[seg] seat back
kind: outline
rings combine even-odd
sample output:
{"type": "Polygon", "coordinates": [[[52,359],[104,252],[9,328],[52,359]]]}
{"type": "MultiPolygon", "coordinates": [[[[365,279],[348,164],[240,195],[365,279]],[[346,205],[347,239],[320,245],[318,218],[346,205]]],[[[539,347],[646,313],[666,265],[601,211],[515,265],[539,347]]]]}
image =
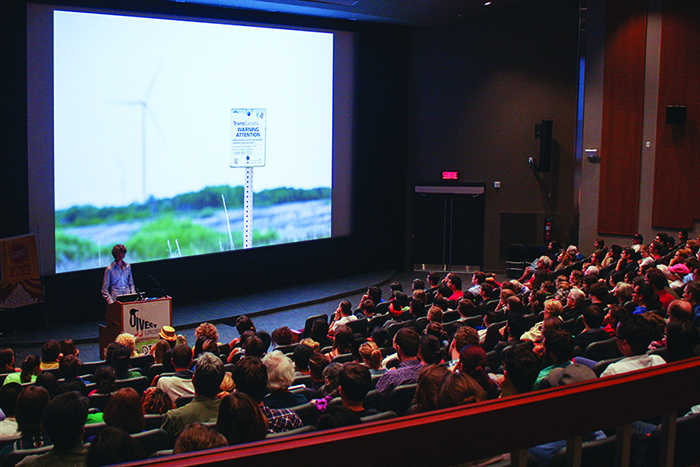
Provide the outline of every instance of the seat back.
{"type": "MultiPolygon", "coordinates": [[[[614,435],[603,439],[590,441],[582,443],[581,452],[581,465],[592,466],[606,466],[613,467],[615,464],[615,448],[616,438],[614,435]]],[[[566,457],[567,449],[563,448],[554,455],[549,463],[549,467],[566,467],[566,457]]]]}
{"type": "Polygon", "coordinates": [[[178,408],[182,407],[190,402],[194,399],[194,395],[188,395],[184,396],[181,396],[176,399],[175,404],[177,408],[178,408]]]}
{"type": "Polygon", "coordinates": [[[411,384],[399,385],[390,392],[386,404],[385,411],[393,411],[399,416],[403,416],[412,404],[416,393],[417,383],[411,384]]]}
{"type": "Polygon", "coordinates": [[[361,417],[361,422],[365,423],[384,420],[395,418],[398,417],[396,413],[392,411],[383,411],[385,412],[380,412],[376,414],[361,417]]]}
{"type": "Polygon", "coordinates": [[[388,314],[376,314],[368,321],[368,325],[367,334],[370,335],[372,331],[377,328],[382,327],[391,317],[391,315],[387,313],[388,314]]]}
{"type": "Polygon", "coordinates": [[[451,322],[456,320],[460,318],[459,312],[452,310],[454,311],[448,311],[443,314],[443,323],[451,322]]]}
{"type": "Polygon", "coordinates": [[[130,358],[129,363],[132,368],[137,368],[141,369],[144,374],[148,368],[155,362],[153,354],[143,354],[138,356],[130,358]]]}
{"type": "Polygon", "coordinates": [[[286,437],[304,433],[307,433],[316,431],[316,427],[313,425],[306,425],[299,428],[282,432],[276,433],[268,433],[264,439],[273,439],[286,437]]]}
{"type": "Polygon", "coordinates": [[[367,334],[368,325],[368,321],[365,317],[357,320],[351,321],[347,323],[347,326],[350,327],[353,333],[358,333],[364,336],[367,334]]]}
{"type": "Polygon", "coordinates": [[[617,345],[616,337],[606,340],[592,343],[587,346],[582,355],[585,358],[599,362],[605,360],[621,357],[622,354],[617,345]]]}
{"type": "Polygon", "coordinates": [[[54,447],[51,445],[39,448],[33,449],[20,450],[12,451],[6,454],[2,459],[2,467],[14,467],[18,463],[28,456],[33,455],[39,455],[44,454],[50,451],[54,447]]]}
{"type": "Polygon", "coordinates": [[[321,413],[320,412],[315,404],[311,403],[307,403],[294,407],[289,408],[294,411],[299,417],[301,419],[304,426],[311,425],[315,426],[321,413]]]}
{"type": "Polygon", "coordinates": [[[97,408],[101,411],[105,411],[104,410],[111,397],[111,394],[94,394],[88,396],[89,407],[97,408]]]}
{"type": "Polygon", "coordinates": [[[144,414],[144,430],[150,430],[155,429],[161,427],[166,414],[144,414]]]}
{"type": "Polygon", "coordinates": [[[383,407],[383,398],[381,394],[375,389],[371,389],[368,393],[363,400],[363,407],[366,409],[375,409],[381,411],[383,407]]]}
{"type": "Polygon", "coordinates": [[[318,319],[324,319],[328,323],[328,314],[321,314],[313,316],[307,318],[305,322],[305,326],[300,338],[302,339],[310,336],[311,330],[314,322],[318,319]]]}
{"type": "Polygon", "coordinates": [[[354,357],[351,353],[347,353],[349,354],[339,354],[332,358],[332,362],[340,363],[344,363],[353,361],[354,357]]]}
{"type": "MultiPolygon", "coordinates": [[[[700,414],[696,414],[683,417],[677,419],[674,458],[674,466],[687,466],[700,464],[700,434],[700,414]]],[[[642,467],[653,466],[659,465],[660,445],[662,435],[661,431],[662,429],[660,425],[650,435],[641,460],[642,467]]]]}
{"type": "Polygon", "coordinates": [[[149,456],[158,451],[173,448],[171,437],[166,431],[160,428],[157,428],[130,435],[132,438],[137,441],[147,456],[149,456]]]}
{"type": "Polygon", "coordinates": [[[139,377],[130,378],[126,379],[116,380],[115,385],[118,390],[125,387],[130,387],[137,391],[141,396],[147,387],[148,389],[150,382],[146,376],[141,376],[139,377]]]}
{"type": "Polygon", "coordinates": [[[390,340],[391,338],[392,340],[394,336],[398,331],[399,329],[410,326],[413,323],[409,321],[406,321],[402,322],[398,322],[390,325],[386,328],[388,332],[390,340]]]}

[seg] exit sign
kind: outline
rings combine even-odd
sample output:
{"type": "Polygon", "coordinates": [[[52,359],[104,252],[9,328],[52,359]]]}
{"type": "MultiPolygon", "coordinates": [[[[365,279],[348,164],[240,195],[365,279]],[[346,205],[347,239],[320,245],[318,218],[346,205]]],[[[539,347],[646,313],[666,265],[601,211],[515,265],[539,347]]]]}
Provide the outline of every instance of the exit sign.
{"type": "Polygon", "coordinates": [[[442,179],[445,180],[458,180],[460,174],[456,171],[443,171],[442,174],[442,179]]]}

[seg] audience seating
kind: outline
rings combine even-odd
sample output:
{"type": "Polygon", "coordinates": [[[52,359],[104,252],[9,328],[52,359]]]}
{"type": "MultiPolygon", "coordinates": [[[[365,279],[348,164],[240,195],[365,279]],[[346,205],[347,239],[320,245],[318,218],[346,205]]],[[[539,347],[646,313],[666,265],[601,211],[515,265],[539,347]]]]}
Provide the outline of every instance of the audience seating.
{"type": "Polygon", "coordinates": [[[351,321],[346,324],[350,327],[353,333],[358,333],[363,335],[367,334],[368,325],[368,321],[366,318],[351,321]]]}
{"type": "Polygon", "coordinates": [[[292,386],[303,385],[307,387],[309,387],[313,384],[313,380],[311,376],[309,375],[299,375],[295,377],[293,381],[292,386]]]}
{"type": "Polygon", "coordinates": [[[161,427],[165,416],[164,414],[144,414],[144,430],[150,430],[161,427]]]}
{"type": "Polygon", "coordinates": [[[444,312],[443,317],[443,323],[455,321],[459,319],[460,317],[459,312],[452,310],[454,311],[450,311],[444,312]]]}
{"type": "Polygon", "coordinates": [[[393,339],[394,335],[398,332],[399,329],[410,326],[412,322],[408,321],[404,321],[402,322],[398,322],[390,325],[386,328],[389,334],[389,338],[393,339]]]}
{"type": "Polygon", "coordinates": [[[332,358],[332,362],[340,363],[344,363],[353,361],[354,359],[353,355],[349,353],[347,354],[339,354],[332,358]]]}
{"type": "Polygon", "coordinates": [[[376,389],[372,389],[367,395],[363,401],[363,407],[366,409],[375,409],[379,411],[383,411],[383,403],[384,403],[382,395],[376,389]]]}
{"type": "Polygon", "coordinates": [[[385,411],[393,411],[399,416],[405,415],[408,409],[412,404],[415,396],[417,384],[407,384],[398,386],[390,392],[386,404],[385,411]]]}
{"type": "Polygon", "coordinates": [[[111,397],[111,394],[94,394],[88,396],[89,407],[93,407],[98,409],[103,412],[105,408],[111,397]]]}
{"type": "Polygon", "coordinates": [[[606,340],[592,343],[588,345],[584,351],[582,356],[591,360],[600,361],[622,356],[622,354],[618,348],[616,338],[612,338],[606,340]]]}
{"type": "MultiPolygon", "coordinates": [[[[423,332],[426,328],[429,323],[429,321],[427,317],[421,317],[416,319],[413,323],[414,328],[419,334],[423,332]]],[[[447,325],[443,325],[443,327],[447,332],[446,326],[447,325]]]]}
{"type": "Polygon", "coordinates": [[[143,354],[138,356],[130,358],[130,366],[133,368],[137,368],[141,369],[143,373],[155,362],[153,354],[143,354]]]}
{"type": "Polygon", "coordinates": [[[275,433],[268,433],[265,439],[269,440],[270,439],[274,439],[283,438],[299,434],[312,432],[316,431],[316,427],[313,425],[306,425],[299,428],[291,430],[285,432],[275,433]]]}
{"type": "Polygon", "coordinates": [[[141,396],[146,388],[150,387],[150,380],[145,376],[141,376],[139,377],[130,378],[126,379],[116,380],[115,385],[118,390],[125,387],[130,387],[137,391],[141,396]]]}
{"type": "Polygon", "coordinates": [[[53,446],[44,446],[44,447],[33,449],[20,450],[12,451],[7,454],[2,458],[2,462],[0,463],[0,467],[13,467],[27,456],[34,455],[44,454],[51,450],[53,446]]]}
{"type": "Polygon", "coordinates": [[[311,316],[306,319],[304,329],[301,335],[302,339],[310,336],[313,324],[317,319],[324,319],[328,323],[328,314],[321,314],[319,315],[311,316]]]}
{"type": "Polygon", "coordinates": [[[135,439],[144,451],[147,456],[149,456],[158,451],[172,448],[172,442],[169,434],[161,428],[157,428],[130,435],[135,439]]]}
{"type": "Polygon", "coordinates": [[[527,254],[525,245],[521,244],[509,244],[507,247],[505,268],[505,274],[508,279],[517,279],[521,277],[527,264],[526,261],[526,254],[527,254]]]}
{"type": "Polygon", "coordinates": [[[94,361],[92,362],[85,362],[80,366],[79,375],[80,376],[90,375],[94,375],[95,371],[99,366],[106,365],[106,361],[94,361]]]}
{"type": "Polygon", "coordinates": [[[362,423],[366,423],[385,420],[392,419],[397,417],[396,413],[392,411],[385,411],[375,414],[361,417],[362,423]]]}
{"type": "Polygon", "coordinates": [[[298,345],[298,343],[293,343],[295,344],[277,346],[272,350],[277,350],[285,354],[292,354],[298,345]]]}
{"type": "Polygon", "coordinates": [[[86,424],[85,427],[83,438],[84,441],[87,442],[94,436],[100,432],[107,426],[105,422],[86,424]]]}
{"type": "Polygon", "coordinates": [[[148,378],[149,382],[153,382],[154,378],[163,374],[165,369],[163,364],[154,363],[154,364],[150,366],[148,370],[146,372],[146,377],[148,378]]]}
{"type": "Polygon", "coordinates": [[[387,313],[388,314],[375,314],[368,322],[368,335],[372,335],[371,334],[374,330],[374,329],[382,327],[391,317],[391,315],[387,313]]]}
{"type": "MultiPolygon", "coordinates": [[[[674,465],[678,467],[696,465],[700,464],[700,414],[696,414],[676,419],[676,441],[674,455],[674,465]]],[[[644,449],[640,465],[643,467],[654,467],[660,464],[659,458],[660,454],[660,442],[662,435],[662,427],[657,427],[649,436],[644,449]]]]}
{"type": "Polygon", "coordinates": [[[291,408],[299,417],[304,425],[316,425],[320,413],[316,405],[312,403],[307,403],[291,408]]]}

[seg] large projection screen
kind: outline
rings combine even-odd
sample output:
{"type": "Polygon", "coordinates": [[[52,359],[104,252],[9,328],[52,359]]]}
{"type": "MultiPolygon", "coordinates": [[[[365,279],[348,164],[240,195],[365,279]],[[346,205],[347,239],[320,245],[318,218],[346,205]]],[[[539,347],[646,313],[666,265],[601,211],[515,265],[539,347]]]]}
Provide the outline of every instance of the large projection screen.
{"type": "Polygon", "coordinates": [[[348,32],[289,28],[194,19],[137,16],[123,13],[60,9],[43,5],[28,5],[28,76],[30,224],[39,235],[43,274],[104,267],[112,260],[110,250],[115,243],[127,243],[131,263],[243,249],[244,215],[252,220],[252,247],[350,235],[352,124],[352,35],[348,32]],[[263,133],[242,132],[256,140],[243,142],[264,151],[264,163],[245,169],[232,154],[233,135],[261,121],[233,122],[232,109],[251,109],[250,119],[262,116],[263,133]],[[252,207],[245,211],[245,194],[252,194],[252,207]]]}

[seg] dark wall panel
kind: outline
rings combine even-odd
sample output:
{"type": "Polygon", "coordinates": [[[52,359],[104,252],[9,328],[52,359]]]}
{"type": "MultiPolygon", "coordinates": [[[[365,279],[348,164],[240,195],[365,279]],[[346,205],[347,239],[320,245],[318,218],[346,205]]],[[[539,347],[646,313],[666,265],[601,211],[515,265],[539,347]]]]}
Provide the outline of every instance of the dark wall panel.
{"type": "Polygon", "coordinates": [[[566,243],[573,240],[574,213],[573,208],[578,69],[578,36],[579,2],[568,0],[531,0],[454,24],[438,28],[418,28],[412,32],[411,51],[411,92],[409,114],[409,179],[431,182],[439,181],[442,169],[459,171],[461,183],[485,183],[485,221],[484,268],[491,270],[502,269],[504,264],[500,256],[501,212],[534,213],[556,217],[554,236],[566,243]],[[540,142],[534,136],[535,125],[543,120],[553,120],[553,144],[552,165],[550,173],[535,172],[528,167],[528,157],[539,158],[540,142]],[[500,188],[494,189],[494,181],[501,181],[500,188]]]}
{"type": "Polygon", "coordinates": [[[604,91],[603,106],[598,224],[598,233],[630,235],[637,231],[640,182],[642,129],[647,13],[647,2],[636,0],[607,1],[604,91]]]}
{"type": "Polygon", "coordinates": [[[657,228],[682,229],[692,229],[694,219],[700,219],[700,184],[697,179],[700,172],[700,72],[700,3],[696,0],[664,2],[662,24],[661,53],[657,123],[657,142],[655,163],[652,225],[657,228]],[[666,106],[683,105],[687,106],[687,123],[678,125],[666,124],[666,106]]]}

